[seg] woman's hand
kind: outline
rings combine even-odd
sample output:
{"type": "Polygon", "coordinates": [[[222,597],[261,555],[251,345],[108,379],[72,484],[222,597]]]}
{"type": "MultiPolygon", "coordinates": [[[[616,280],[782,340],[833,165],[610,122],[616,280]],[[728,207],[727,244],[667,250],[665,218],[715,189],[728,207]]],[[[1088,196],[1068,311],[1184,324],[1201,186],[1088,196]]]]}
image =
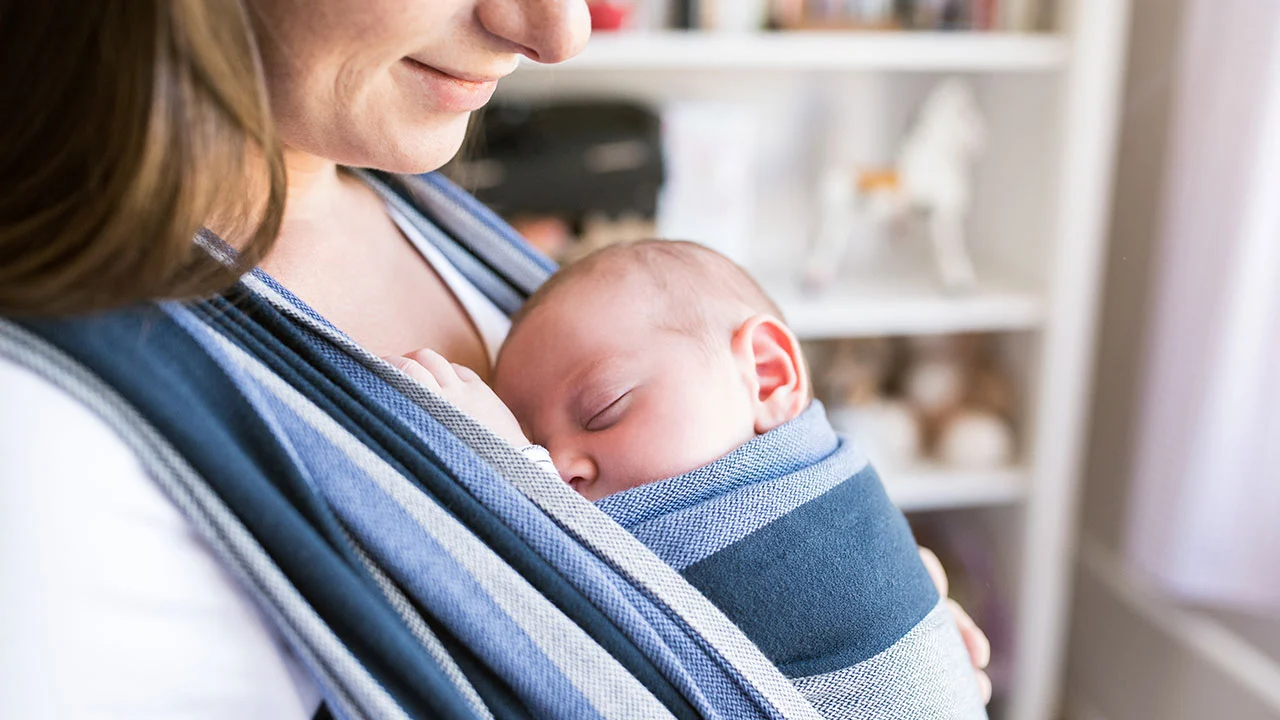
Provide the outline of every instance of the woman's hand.
{"type": "MultiPolygon", "coordinates": [[[[958,627],[973,664],[984,702],[989,702],[992,692],[992,684],[985,670],[990,660],[991,650],[988,638],[958,603],[948,597],[947,603],[958,627]]],[[[937,556],[931,550],[921,547],[919,551],[922,559],[941,596],[947,597],[949,584],[945,570],[937,556]]]]}
{"type": "Polygon", "coordinates": [[[391,364],[494,432],[517,448],[521,448],[531,444],[511,411],[476,373],[469,368],[449,361],[438,353],[428,349],[423,349],[405,355],[384,358],[391,364]]]}

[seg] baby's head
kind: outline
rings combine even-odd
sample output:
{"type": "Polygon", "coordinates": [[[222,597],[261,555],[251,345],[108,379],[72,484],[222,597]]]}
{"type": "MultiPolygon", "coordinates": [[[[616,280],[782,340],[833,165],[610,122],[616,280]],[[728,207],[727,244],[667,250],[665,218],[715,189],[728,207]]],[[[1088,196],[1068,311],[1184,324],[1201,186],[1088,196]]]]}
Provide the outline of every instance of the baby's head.
{"type": "Polygon", "coordinates": [[[800,414],[811,401],[809,378],[797,339],[784,324],[776,306],[742,269],[714,251],[693,243],[655,240],[608,247],[560,271],[532,296],[517,316],[495,367],[494,389],[520,422],[530,440],[547,448],[562,476],[576,491],[593,500],[642,484],[687,472],[710,462],[800,414]]]}

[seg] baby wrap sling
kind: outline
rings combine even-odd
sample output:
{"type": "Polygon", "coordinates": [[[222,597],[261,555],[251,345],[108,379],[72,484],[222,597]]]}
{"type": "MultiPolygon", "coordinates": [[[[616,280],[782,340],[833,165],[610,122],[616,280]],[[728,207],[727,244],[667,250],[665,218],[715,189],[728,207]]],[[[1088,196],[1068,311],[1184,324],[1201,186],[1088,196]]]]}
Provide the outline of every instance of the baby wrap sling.
{"type": "MultiPolygon", "coordinates": [[[[0,355],[29,368],[80,401],[112,427],[261,609],[316,682],[331,713],[341,718],[819,718],[811,703],[722,612],[631,534],[484,428],[359,346],[260,271],[216,298],[190,303],[162,302],[86,317],[45,320],[0,320],[0,355]]],[[[414,179],[365,173],[363,177],[499,307],[510,314],[555,269],[491,213],[437,174],[414,179]]]]}
{"type": "Polygon", "coordinates": [[[815,401],[800,416],[752,440],[719,460],[680,476],[636,487],[595,503],[681,573],[745,632],[826,718],[986,718],[969,657],[951,615],[921,563],[912,533],[900,511],[892,505],[867,458],[831,428],[821,402],[815,401]]]}

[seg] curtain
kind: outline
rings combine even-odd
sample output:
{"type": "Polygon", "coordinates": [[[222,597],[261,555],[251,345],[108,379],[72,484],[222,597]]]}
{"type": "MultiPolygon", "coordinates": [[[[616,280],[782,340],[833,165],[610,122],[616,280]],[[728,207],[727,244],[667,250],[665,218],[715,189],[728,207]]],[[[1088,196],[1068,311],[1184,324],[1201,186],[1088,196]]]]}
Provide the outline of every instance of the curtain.
{"type": "Polygon", "coordinates": [[[1189,0],[1176,84],[1175,112],[1156,261],[1144,358],[1126,550],[1130,564],[1175,596],[1188,601],[1243,609],[1280,611],[1280,50],[1280,3],[1251,0],[1189,0]]]}

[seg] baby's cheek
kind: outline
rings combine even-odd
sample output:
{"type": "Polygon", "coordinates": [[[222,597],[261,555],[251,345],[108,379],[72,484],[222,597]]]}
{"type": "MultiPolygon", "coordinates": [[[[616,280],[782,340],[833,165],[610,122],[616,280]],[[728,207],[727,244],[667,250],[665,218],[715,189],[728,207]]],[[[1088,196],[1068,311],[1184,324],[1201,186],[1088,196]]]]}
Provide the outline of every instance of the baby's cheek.
{"type": "Polygon", "coordinates": [[[669,425],[678,436],[676,442],[680,443],[685,455],[685,463],[690,469],[707,464],[727,454],[754,437],[754,425],[748,405],[724,389],[713,387],[698,396],[696,404],[686,407],[683,416],[670,418],[669,425]]]}
{"type": "Polygon", "coordinates": [[[639,478],[639,482],[650,482],[682,474],[712,462],[732,448],[725,445],[726,428],[720,422],[715,422],[698,412],[673,412],[673,408],[669,407],[649,415],[642,427],[632,434],[633,440],[627,450],[629,473],[639,478]]]}

